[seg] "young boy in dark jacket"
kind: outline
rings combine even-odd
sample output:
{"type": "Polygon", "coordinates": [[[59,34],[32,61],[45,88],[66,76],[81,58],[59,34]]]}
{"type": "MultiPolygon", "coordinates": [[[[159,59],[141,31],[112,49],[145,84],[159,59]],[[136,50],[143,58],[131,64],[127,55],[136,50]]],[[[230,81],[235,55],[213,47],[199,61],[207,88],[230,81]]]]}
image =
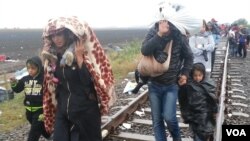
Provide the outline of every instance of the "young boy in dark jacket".
{"type": "Polygon", "coordinates": [[[214,132],[215,124],[215,116],[217,112],[218,105],[217,104],[218,100],[215,94],[215,86],[213,82],[207,79],[206,80],[205,73],[206,75],[205,69],[206,71],[205,66],[201,63],[195,63],[191,71],[191,78],[189,82],[185,85],[180,88],[179,95],[179,103],[182,117],[184,121],[184,122],[189,124],[194,134],[194,141],[208,141],[212,140],[214,132]]]}
{"type": "Polygon", "coordinates": [[[26,65],[28,73],[28,75],[23,77],[19,80],[15,78],[10,78],[11,86],[12,90],[17,93],[24,91],[25,96],[24,103],[26,110],[26,117],[30,124],[31,124],[31,128],[28,137],[28,141],[38,141],[42,134],[45,138],[49,138],[50,136],[46,131],[44,126],[43,117],[43,95],[42,91],[43,77],[43,69],[41,59],[37,56],[31,58],[26,61],[26,65]]]}

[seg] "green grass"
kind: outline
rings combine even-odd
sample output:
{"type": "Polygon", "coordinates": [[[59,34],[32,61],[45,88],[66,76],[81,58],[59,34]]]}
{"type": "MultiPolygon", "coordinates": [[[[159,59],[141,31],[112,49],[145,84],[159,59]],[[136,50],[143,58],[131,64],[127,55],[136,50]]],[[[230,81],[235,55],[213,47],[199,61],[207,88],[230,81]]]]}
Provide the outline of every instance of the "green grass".
{"type": "Polygon", "coordinates": [[[2,132],[11,131],[12,129],[17,127],[25,123],[26,122],[25,113],[25,109],[23,105],[24,95],[25,94],[21,93],[19,94],[15,94],[15,98],[13,100],[2,102],[4,103],[0,103],[0,109],[1,113],[0,118],[0,132],[2,132]]]}
{"type": "MultiPolygon", "coordinates": [[[[125,46],[122,51],[118,52],[113,51],[108,53],[108,57],[109,57],[112,68],[115,78],[115,80],[119,80],[117,82],[127,76],[128,72],[134,71],[140,57],[140,53],[141,41],[134,41],[132,42],[131,42],[126,45],[125,46]]],[[[19,93],[21,94],[15,94],[15,98],[12,100],[1,103],[0,104],[0,110],[2,113],[0,116],[0,133],[2,132],[6,132],[10,131],[19,126],[22,125],[27,122],[25,115],[25,109],[23,103],[24,97],[24,93],[19,93]]]]}
{"type": "Polygon", "coordinates": [[[139,41],[130,42],[130,43],[124,47],[123,51],[119,52],[114,52],[114,51],[109,53],[109,57],[110,59],[113,72],[116,79],[120,79],[125,77],[129,71],[134,71],[138,63],[140,56],[140,52],[141,42],[139,41]]]}

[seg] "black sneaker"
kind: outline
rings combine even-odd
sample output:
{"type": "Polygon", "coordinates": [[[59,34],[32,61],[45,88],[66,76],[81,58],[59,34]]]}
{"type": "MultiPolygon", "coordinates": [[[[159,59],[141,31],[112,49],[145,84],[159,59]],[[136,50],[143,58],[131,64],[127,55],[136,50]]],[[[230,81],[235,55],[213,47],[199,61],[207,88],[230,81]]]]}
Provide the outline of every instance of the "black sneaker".
{"type": "Polygon", "coordinates": [[[53,141],[53,139],[54,133],[52,133],[49,138],[46,138],[47,141],[53,141]]]}

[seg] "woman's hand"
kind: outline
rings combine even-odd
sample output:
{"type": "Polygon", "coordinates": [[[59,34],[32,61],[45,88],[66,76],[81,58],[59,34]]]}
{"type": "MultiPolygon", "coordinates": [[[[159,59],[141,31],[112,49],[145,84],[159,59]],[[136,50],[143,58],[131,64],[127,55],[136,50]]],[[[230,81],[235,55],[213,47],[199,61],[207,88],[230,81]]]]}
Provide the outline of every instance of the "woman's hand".
{"type": "Polygon", "coordinates": [[[187,76],[185,75],[180,75],[180,78],[179,76],[178,82],[179,86],[185,85],[187,82],[187,76]]]}
{"type": "Polygon", "coordinates": [[[83,43],[83,40],[77,40],[75,46],[75,52],[77,63],[80,69],[82,67],[83,59],[83,57],[85,50],[83,43]]]}

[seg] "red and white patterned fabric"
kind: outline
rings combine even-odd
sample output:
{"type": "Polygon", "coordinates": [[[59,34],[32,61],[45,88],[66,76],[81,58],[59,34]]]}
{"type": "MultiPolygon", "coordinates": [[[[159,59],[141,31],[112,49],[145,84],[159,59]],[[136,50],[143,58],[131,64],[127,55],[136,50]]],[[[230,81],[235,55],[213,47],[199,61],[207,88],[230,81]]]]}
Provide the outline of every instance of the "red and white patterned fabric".
{"type": "Polygon", "coordinates": [[[95,90],[96,90],[100,105],[101,114],[104,115],[108,113],[110,106],[112,106],[116,99],[115,91],[114,86],[114,79],[112,70],[108,59],[104,51],[95,34],[91,28],[90,28],[86,22],[80,20],[76,17],[61,17],[49,20],[47,25],[44,29],[43,34],[44,48],[43,46],[42,56],[48,56],[49,53],[53,57],[45,57],[44,64],[45,72],[44,87],[44,104],[45,126],[48,132],[53,132],[53,127],[55,120],[56,103],[55,98],[55,90],[56,84],[52,82],[53,77],[50,71],[53,65],[53,59],[56,59],[55,55],[51,54],[49,51],[51,45],[51,41],[49,40],[49,36],[51,33],[51,31],[56,31],[64,28],[68,28],[70,30],[80,39],[84,39],[84,44],[83,44],[85,52],[82,55],[83,61],[86,65],[94,80],[95,90]]]}

